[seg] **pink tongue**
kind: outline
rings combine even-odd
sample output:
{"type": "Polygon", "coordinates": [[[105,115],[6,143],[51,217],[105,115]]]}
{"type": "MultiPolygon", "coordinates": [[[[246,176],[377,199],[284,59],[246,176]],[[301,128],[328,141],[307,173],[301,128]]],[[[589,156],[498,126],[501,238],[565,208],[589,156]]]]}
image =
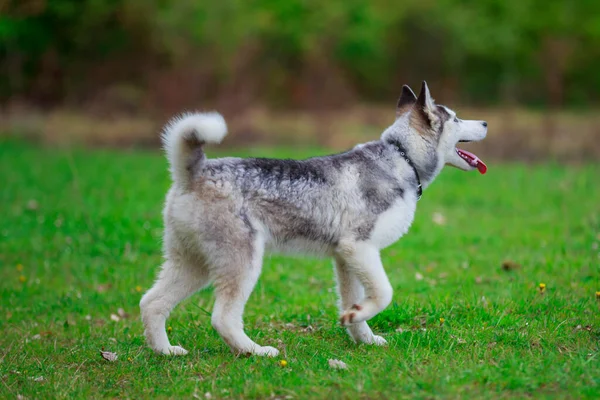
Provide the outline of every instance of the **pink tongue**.
{"type": "Polygon", "coordinates": [[[476,167],[480,173],[480,174],[484,174],[487,172],[487,168],[486,164],[475,155],[474,154],[467,151],[461,149],[457,149],[457,151],[461,157],[471,164],[471,165],[476,167]]]}

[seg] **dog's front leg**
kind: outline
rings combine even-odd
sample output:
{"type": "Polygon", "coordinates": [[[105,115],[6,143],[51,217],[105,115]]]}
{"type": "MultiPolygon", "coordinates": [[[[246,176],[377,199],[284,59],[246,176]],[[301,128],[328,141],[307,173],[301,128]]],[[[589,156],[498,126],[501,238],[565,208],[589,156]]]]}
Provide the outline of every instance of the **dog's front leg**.
{"type": "MultiPolygon", "coordinates": [[[[348,266],[341,257],[336,257],[334,262],[337,281],[337,286],[339,298],[339,309],[343,316],[345,311],[362,300],[364,295],[364,290],[358,278],[350,271],[348,266]]],[[[374,334],[368,325],[366,321],[347,326],[347,331],[356,343],[362,343],[380,345],[386,345],[387,341],[382,337],[374,334]]]]}
{"type": "Polygon", "coordinates": [[[374,246],[365,242],[358,242],[348,241],[346,242],[341,242],[337,249],[336,257],[343,261],[349,272],[357,278],[364,288],[364,297],[357,303],[351,304],[343,313],[340,320],[343,326],[348,326],[366,321],[371,318],[387,307],[391,301],[393,291],[382,265],[378,249],[374,246]]]}

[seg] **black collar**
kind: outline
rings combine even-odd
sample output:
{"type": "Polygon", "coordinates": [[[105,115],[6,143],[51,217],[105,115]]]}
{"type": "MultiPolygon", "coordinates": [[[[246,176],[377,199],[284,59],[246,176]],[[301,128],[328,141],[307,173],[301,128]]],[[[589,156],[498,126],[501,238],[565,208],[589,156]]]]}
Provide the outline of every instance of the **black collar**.
{"type": "Polygon", "coordinates": [[[417,182],[417,200],[420,200],[422,193],[422,187],[419,175],[417,170],[414,164],[410,158],[409,158],[406,150],[399,141],[389,141],[390,144],[394,145],[404,159],[413,170],[415,174],[417,182]]]}

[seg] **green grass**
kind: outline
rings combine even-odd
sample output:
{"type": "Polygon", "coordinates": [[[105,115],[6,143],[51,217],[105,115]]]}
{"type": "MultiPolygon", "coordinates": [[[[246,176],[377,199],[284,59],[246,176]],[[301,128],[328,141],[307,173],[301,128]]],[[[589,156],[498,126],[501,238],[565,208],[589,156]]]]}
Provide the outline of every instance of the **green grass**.
{"type": "MultiPolygon", "coordinates": [[[[266,258],[262,276],[247,306],[245,320],[248,334],[260,344],[277,346],[283,353],[277,359],[234,357],[210,325],[211,290],[200,292],[177,307],[168,321],[171,342],[191,350],[189,355],[179,358],[156,356],[145,345],[137,306],[142,293],[151,286],[161,259],[161,207],[169,182],[165,159],[157,152],[79,151],[37,148],[11,141],[0,142],[1,189],[0,194],[0,379],[0,398],[80,398],[99,397],[144,398],[148,397],[211,398],[460,398],[468,396],[492,398],[521,397],[596,397],[600,386],[600,314],[595,292],[600,289],[600,182],[598,165],[572,167],[550,164],[533,166],[489,163],[491,169],[485,177],[448,168],[426,192],[418,205],[417,217],[409,234],[381,254],[395,291],[393,304],[370,322],[374,330],[388,340],[389,348],[354,345],[337,322],[333,273],[330,260],[273,256],[266,258]],[[348,370],[331,370],[326,360],[334,358],[347,362],[348,370]],[[119,354],[114,364],[99,357],[101,347],[119,354]],[[506,272],[500,267],[506,259],[522,265],[520,269],[506,272]],[[122,308],[130,317],[114,322],[110,316],[122,308]],[[436,211],[446,217],[443,226],[431,221],[436,211]],[[537,286],[542,282],[548,286],[543,295],[537,286]]],[[[242,151],[235,154],[303,157],[314,151],[242,151]]]]}

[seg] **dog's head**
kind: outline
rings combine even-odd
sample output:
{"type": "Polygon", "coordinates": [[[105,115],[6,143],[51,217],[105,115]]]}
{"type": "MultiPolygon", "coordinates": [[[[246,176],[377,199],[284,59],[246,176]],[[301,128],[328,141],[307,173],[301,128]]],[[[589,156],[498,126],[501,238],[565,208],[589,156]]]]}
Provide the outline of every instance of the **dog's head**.
{"type": "MultiPolygon", "coordinates": [[[[478,168],[481,173],[485,173],[487,168],[483,162],[473,154],[455,147],[460,142],[473,142],[483,140],[487,133],[487,123],[483,121],[459,119],[454,111],[442,105],[437,105],[432,98],[427,85],[424,81],[418,98],[411,89],[405,85],[397,105],[396,121],[383,135],[383,139],[399,139],[402,144],[408,147],[409,154],[432,178],[446,164],[468,171],[478,168]]],[[[430,181],[429,177],[425,176],[425,180],[430,181]]]]}

